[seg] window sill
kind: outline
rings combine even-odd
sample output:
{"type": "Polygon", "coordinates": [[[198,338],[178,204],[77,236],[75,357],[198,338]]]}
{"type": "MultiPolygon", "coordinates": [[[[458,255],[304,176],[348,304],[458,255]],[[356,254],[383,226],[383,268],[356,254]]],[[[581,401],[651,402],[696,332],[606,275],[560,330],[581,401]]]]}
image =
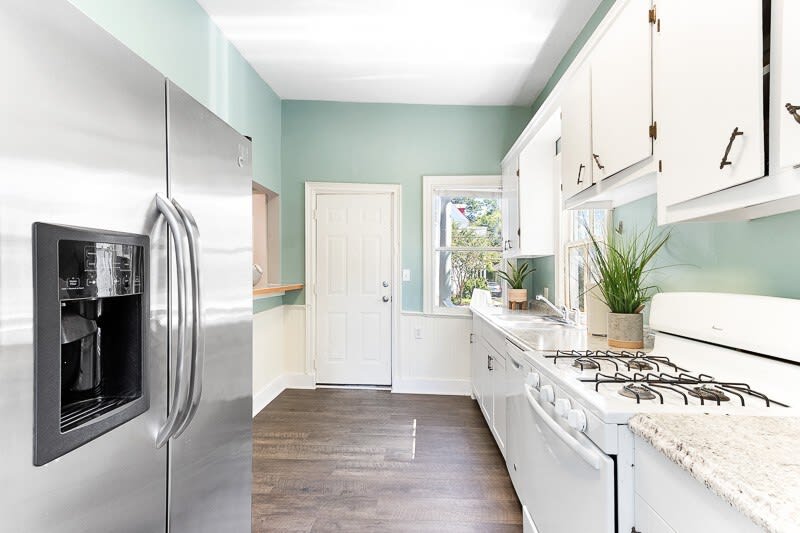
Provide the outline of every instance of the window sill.
{"type": "Polygon", "coordinates": [[[296,283],[292,284],[271,284],[264,287],[254,288],[253,291],[253,298],[257,299],[281,296],[290,291],[302,290],[305,285],[301,283],[296,283]]]}

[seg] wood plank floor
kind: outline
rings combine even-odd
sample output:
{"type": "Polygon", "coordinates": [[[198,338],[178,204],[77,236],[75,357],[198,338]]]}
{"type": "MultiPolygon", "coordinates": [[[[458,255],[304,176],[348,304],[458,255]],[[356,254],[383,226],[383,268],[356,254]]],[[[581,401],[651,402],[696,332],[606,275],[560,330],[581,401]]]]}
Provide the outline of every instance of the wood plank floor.
{"type": "Polygon", "coordinates": [[[391,394],[384,391],[323,389],[285,391],[254,419],[253,532],[303,531],[308,532],[521,532],[521,506],[515,494],[502,457],[475,402],[467,397],[391,394]]]}

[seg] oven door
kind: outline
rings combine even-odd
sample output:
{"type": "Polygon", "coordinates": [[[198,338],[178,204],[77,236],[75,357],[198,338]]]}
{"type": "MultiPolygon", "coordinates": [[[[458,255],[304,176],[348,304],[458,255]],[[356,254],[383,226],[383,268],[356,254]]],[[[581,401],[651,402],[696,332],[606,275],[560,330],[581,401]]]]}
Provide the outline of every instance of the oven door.
{"type": "Polygon", "coordinates": [[[540,391],[545,383],[535,386],[539,380],[538,374],[532,373],[523,388],[527,407],[526,422],[532,430],[528,432],[526,473],[529,478],[527,500],[523,503],[527,508],[539,533],[579,532],[584,533],[613,533],[615,525],[615,462],[582,434],[568,427],[565,420],[556,414],[552,404],[540,396],[540,391]]]}

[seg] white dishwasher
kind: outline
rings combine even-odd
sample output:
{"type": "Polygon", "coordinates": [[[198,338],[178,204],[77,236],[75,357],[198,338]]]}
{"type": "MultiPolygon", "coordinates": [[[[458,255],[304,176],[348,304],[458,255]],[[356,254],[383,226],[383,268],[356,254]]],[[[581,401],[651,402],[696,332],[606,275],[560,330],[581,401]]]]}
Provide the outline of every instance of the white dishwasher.
{"type": "Polygon", "coordinates": [[[526,491],[525,484],[527,480],[524,471],[526,429],[524,425],[526,421],[527,402],[524,389],[525,381],[532,368],[525,359],[520,348],[507,338],[506,343],[506,354],[507,358],[506,367],[507,413],[507,435],[506,458],[507,467],[517,494],[522,500],[526,491]]]}

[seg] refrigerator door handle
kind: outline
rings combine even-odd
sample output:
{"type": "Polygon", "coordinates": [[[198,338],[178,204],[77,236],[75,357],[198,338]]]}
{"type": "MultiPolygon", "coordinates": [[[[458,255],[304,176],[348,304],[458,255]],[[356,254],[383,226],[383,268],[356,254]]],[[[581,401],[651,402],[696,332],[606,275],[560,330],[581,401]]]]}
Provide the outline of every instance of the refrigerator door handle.
{"type": "Polygon", "coordinates": [[[192,337],[191,374],[188,397],[190,401],[189,407],[175,433],[174,438],[178,437],[187,429],[195,415],[198,408],[202,394],[204,359],[204,327],[201,297],[200,264],[200,234],[195,219],[189,210],[184,209],[174,197],[172,201],[182,220],[186,231],[189,248],[192,288],[191,294],[192,302],[192,337]]]}
{"type": "Polygon", "coordinates": [[[156,204],[159,211],[164,217],[169,228],[174,248],[177,274],[178,302],[178,337],[175,380],[167,419],[158,432],[156,439],[156,447],[161,448],[174,434],[183,417],[188,385],[186,378],[189,368],[189,363],[186,357],[186,332],[187,328],[186,297],[187,288],[184,240],[184,228],[179,214],[171,202],[161,194],[156,194],[156,204]]]}

